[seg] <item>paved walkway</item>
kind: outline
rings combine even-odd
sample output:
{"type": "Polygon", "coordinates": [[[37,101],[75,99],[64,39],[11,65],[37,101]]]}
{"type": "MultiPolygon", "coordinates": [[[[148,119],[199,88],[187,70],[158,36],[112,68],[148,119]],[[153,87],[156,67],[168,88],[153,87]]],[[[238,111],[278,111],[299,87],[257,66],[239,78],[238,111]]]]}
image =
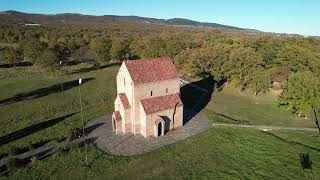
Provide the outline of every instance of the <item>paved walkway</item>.
{"type": "Polygon", "coordinates": [[[237,124],[219,123],[212,123],[212,126],[221,126],[228,127],[245,128],[252,128],[261,130],[265,131],[278,130],[285,130],[302,131],[320,131],[316,128],[305,128],[293,127],[275,126],[257,125],[251,125],[237,124]]]}
{"type": "Polygon", "coordinates": [[[93,143],[100,149],[105,152],[113,155],[122,156],[129,156],[143,154],[150,152],[163,146],[168,145],[187,138],[194,135],[204,131],[211,127],[211,123],[204,117],[200,115],[197,115],[187,122],[184,126],[172,131],[170,131],[163,136],[157,137],[158,138],[152,137],[145,138],[141,135],[125,134],[115,134],[112,129],[112,119],[111,115],[106,115],[89,122],[85,127],[91,132],[87,132],[89,137],[90,138],[95,139],[93,143]]]}

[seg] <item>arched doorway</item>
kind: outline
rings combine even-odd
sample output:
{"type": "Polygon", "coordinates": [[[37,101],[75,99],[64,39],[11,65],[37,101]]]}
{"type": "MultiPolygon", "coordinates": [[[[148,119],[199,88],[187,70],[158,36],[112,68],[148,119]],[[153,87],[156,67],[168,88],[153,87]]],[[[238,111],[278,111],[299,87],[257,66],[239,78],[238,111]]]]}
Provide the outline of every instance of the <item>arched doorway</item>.
{"type": "Polygon", "coordinates": [[[157,126],[159,127],[157,127],[158,129],[158,136],[161,136],[162,134],[162,123],[160,121],[157,126]]]}
{"type": "Polygon", "coordinates": [[[165,127],[164,128],[165,124],[165,121],[160,117],[159,117],[155,120],[154,125],[154,136],[157,137],[164,135],[164,131],[165,127]]]}

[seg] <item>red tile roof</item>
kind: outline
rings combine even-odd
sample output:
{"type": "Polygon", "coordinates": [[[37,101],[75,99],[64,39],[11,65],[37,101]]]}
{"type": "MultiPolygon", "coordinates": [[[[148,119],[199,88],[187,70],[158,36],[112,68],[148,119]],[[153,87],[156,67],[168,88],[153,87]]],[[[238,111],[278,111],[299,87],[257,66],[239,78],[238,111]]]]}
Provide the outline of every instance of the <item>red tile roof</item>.
{"type": "Polygon", "coordinates": [[[179,74],[175,66],[172,62],[170,58],[152,58],[152,59],[130,60],[125,60],[124,62],[127,68],[132,79],[135,84],[153,82],[167,80],[177,78],[179,78],[179,74]]]}
{"type": "Polygon", "coordinates": [[[156,97],[141,100],[141,103],[147,115],[152,113],[161,111],[173,108],[176,106],[182,106],[183,104],[178,94],[170,94],[172,95],[168,95],[156,97]]]}
{"type": "Polygon", "coordinates": [[[120,112],[119,111],[115,111],[114,114],[115,119],[118,121],[122,119],[121,116],[120,112]]]}
{"type": "Polygon", "coordinates": [[[127,97],[125,93],[119,93],[119,97],[123,105],[124,109],[130,109],[130,107],[131,107],[127,97]]]}

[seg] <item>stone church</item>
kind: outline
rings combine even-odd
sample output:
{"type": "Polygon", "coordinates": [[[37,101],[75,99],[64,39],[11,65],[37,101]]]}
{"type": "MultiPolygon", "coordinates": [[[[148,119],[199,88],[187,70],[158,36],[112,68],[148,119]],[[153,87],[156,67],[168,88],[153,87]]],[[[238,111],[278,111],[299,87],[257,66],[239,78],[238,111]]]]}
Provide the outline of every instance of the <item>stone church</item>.
{"type": "Polygon", "coordinates": [[[117,87],[117,96],[114,103],[115,107],[115,110],[112,116],[112,122],[113,130],[117,133],[130,133],[143,135],[144,137],[153,136],[157,137],[162,135],[174,128],[183,126],[183,104],[180,97],[180,80],[178,72],[170,58],[156,58],[152,59],[132,60],[124,60],[116,77],[117,87]]]}

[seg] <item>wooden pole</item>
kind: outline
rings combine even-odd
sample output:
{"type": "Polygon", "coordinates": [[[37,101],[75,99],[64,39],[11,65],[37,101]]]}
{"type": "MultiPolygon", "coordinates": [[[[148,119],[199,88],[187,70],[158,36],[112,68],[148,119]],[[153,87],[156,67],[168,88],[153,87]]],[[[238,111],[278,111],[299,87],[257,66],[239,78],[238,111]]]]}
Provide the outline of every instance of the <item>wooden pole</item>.
{"type": "Polygon", "coordinates": [[[85,130],[83,116],[82,100],[81,93],[81,79],[79,79],[79,89],[78,87],[79,91],[80,106],[81,118],[82,122],[82,126],[83,134],[85,138],[84,137],[84,141],[85,157],[85,165],[88,165],[88,158],[86,150],[86,139],[85,130]]]}
{"type": "MultiPolygon", "coordinates": [[[[61,73],[62,69],[62,61],[60,61],[59,64],[59,70],[60,70],[59,74],[60,84],[62,97],[64,100],[64,93],[62,79],[62,71],[61,73]]],[[[67,114],[67,108],[63,108],[65,109],[64,115],[64,119],[66,120],[67,114]]]]}

